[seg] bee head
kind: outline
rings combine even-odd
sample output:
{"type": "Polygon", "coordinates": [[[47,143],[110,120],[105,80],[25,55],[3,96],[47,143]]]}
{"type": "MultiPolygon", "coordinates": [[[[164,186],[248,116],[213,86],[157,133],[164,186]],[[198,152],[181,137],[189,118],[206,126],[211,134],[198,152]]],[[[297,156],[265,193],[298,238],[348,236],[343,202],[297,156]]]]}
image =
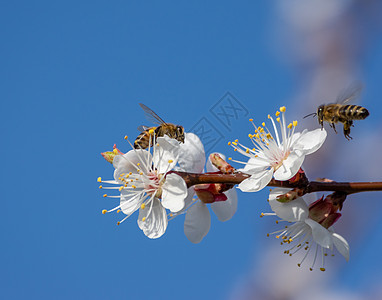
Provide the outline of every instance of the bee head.
{"type": "Polygon", "coordinates": [[[324,110],[324,105],[320,105],[317,110],[317,115],[319,124],[322,126],[323,126],[324,110]]]}
{"type": "Polygon", "coordinates": [[[176,126],[176,132],[177,140],[182,142],[183,144],[184,142],[184,128],[181,126],[176,126]]]}

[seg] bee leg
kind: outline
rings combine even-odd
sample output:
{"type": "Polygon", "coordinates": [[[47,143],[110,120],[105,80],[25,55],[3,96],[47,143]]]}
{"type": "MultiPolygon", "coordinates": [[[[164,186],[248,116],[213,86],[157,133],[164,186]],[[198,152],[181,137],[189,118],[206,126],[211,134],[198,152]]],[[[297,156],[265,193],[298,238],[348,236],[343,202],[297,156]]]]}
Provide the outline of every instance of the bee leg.
{"type": "Polygon", "coordinates": [[[334,123],[330,123],[331,128],[332,127],[336,134],[337,134],[337,129],[336,131],[335,124],[334,123]]]}
{"type": "Polygon", "coordinates": [[[353,121],[348,121],[344,122],[344,128],[343,128],[345,137],[348,141],[349,140],[353,138],[350,136],[350,129],[352,125],[353,127],[353,121]]]}

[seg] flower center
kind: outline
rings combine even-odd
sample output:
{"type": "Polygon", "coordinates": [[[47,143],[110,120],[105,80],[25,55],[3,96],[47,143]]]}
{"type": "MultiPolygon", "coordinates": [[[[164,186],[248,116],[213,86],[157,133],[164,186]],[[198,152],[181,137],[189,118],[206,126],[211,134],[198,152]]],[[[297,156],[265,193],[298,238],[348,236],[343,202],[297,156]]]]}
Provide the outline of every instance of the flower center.
{"type": "Polygon", "coordinates": [[[164,183],[161,181],[163,174],[158,174],[156,170],[153,170],[147,174],[147,176],[149,180],[146,183],[145,181],[144,190],[145,190],[147,194],[151,195],[155,194],[155,197],[160,198],[160,197],[162,193],[161,185],[164,183]]]}
{"type": "Polygon", "coordinates": [[[287,159],[290,153],[290,150],[286,151],[283,155],[282,153],[281,158],[279,158],[275,159],[275,162],[271,164],[272,168],[274,168],[274,171],[278,170],[283,164],[283,161],[287,159]]]}

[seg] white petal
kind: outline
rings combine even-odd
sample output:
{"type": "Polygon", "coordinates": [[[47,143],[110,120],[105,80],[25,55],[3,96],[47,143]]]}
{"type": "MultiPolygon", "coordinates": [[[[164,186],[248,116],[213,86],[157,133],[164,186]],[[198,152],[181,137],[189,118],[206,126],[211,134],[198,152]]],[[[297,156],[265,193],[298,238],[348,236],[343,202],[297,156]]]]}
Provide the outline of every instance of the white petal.
{"type": "Polygon", "coordinates": [[[287,193],[291,189],[281,188],[274,188],[270,193],[269,198],[269,202],[271,209],[275,212],[277,216],[286,221],[290,222],[294,222],[303,221],[308,218],[309,214],[309,209],[303,198],[298,198],[288,203],[282,203],[276,200],[277,196],[287,193]]]}
{"type": "Polygon", "coordinates": [[[311,227],[313,239],[316,243],[325,248],[331,248],[333,244],[333,241],[331,233],[325,228],[323,226],[309,218],[305,220],[305,223],[309,225],[311,227]]]}
{"type": "Polygon", "coordinates": [[[232,218],[235,213],[236,213],[238,201],[236,189],[231,189],[223,193],[227,196],[227,201],[220,201],[212,203],[211,206],[212,209],[220,221],[224,222],[232,218]]]}
{"type": "Polygon", "coordinates": [[[303,132],[301,135],[295,142],[292,146],[292,149],[301,151],[304,155],[307,155],[312,153],[316,151],[321,147],[325,140],[327,135],[327,133],[325,129],[318,128],[318,129],[311,131],[303,132]]]}
{"type": "Polygon", "coordinates": [[[350,257],[349,248],[350,248],[348,242],[340,235],[336,233],[332,233],[333,242],[335,246],[341,255],[343,255],[347,262],[348,260],[349,262],[349,255],[350,257]]]}
{"type": "Polygon", "coordinates": [[[289,179],[293,177],[297,173],[301,166],[304,160],[304,155],[300,156],[297,153],[291,152],[288,157],[284,160],[282,165],[276,170],[274,174],[274,178],[277,180],[284,181],[289,179]]]}
{"type": "Polygon", "coordinates": [[[146,236],[152,239],[158,238],[163,235],[166,230],[168,222],[167,217],[166,211],[163,207],[158,199],[154,198],[151,203],[147,205],[144,209],[139,209],[138,224],[139,228],[143,231],[146,236]],[[143,222],[143,218],[147,218],[144,220],[143,222]]]}
{"type": "Polygon", "coordinates": [[[193,243],[199,243],[207,234],[210,228],[211,222],[210,214],[208,208],[202,201],[198,201],[188,209],[186,215],[184,225],[184,231],[187,238],[193,243]]]}
{"type": "Polygon", "coordinates": [[[205,157],[205,153],[203,145],[198,136],[193,133],[185,133],[185,142],[180,144],[180,148],[178,162],[180,168],[178,170],[187,172],[200,173],[203,171],[206,158],[205,157]]]}
{"type": "Polygon", "coordinates": [[[131,215],[133,213],[140,207],[144,200],[143,193],[134,193],[136,194],[129,193],[125,193],[122,191],[121,195],[120,204],[120,208],[123,213],[127,215],[131,215]]]}
{"type": "Polygon", "coordinates": [[[238,186],[239,189],[244,192],[256,192],[262,189],[269,183],[272,178],[273,173],[273,169],[269,169],[271,170],[263,170],[258,172],[254,174],[250,177],[241,182],[238,186]]]}
{"type": "Polygon", "coordinates": [[[164,183],[162,187],[162,205],[166,208],[173,212],[177,212],[183,209],[185,204],[184,200],[187,195],[187,187],[185,182],[182,177],[173,173],[167,175],[164,183]]]}
{"type": "Polygon", "coordinates": [[[159,146],[154,145],[153,161],[156,168],[159,173],[165,173],[171,170],[176,165],[178,158],[179,154],[180,146],[178,141],[170,138],[166,135],[167,136],[157,138],[157,143],[159,146]]]}
{"type": "Polygon", "coordinates": [[[137,173],[137,168],[138,168],[145,173],[148,173],[148,169],[151,167],[152,157],[148,151],[141,149],[130,150],[130,151],[123,155],[117,155],[114,157],[113,164],[115,168],[114,175],[115,180],[118,180],[118,178],[122,173],[127,174],[131,172],[135,174],[137,173]],[[137,166],[138,162],[141,165],[137,166]]]}
{"type": "MultiPolygon", "coordinates": [[[[219,169],[215,167],[212,163],[210,159],[210,157],[209,155],[206,165],[206,171],[209,172],[218,172],[219,170],[219,169]]],[[[222,154],[217,152],[212,153],[210,154],[217,154],[224,160],[226,159],[225,155],[222,154]]]]}
{"type": "Polygon", "coordinates": [[[244,168],[239,171],[241,171],[248,174],[252,174],[251,175],[258,172],[259,170],[263,170],[269,167],[270,167],[270,165],[269,161],[262,159],[258,157],[253,157],[249,159],[244,168]]]}

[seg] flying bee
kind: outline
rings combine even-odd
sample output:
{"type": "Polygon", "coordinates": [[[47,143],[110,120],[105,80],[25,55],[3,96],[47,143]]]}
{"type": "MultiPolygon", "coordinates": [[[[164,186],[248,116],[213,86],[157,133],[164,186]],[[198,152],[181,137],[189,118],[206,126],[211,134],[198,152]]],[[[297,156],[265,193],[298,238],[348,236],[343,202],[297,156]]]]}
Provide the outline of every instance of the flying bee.
{"type": "Polygon", "coordinates": [[[343,130],[345,138],[349,140],[353,138],[350,135],[350,129],[353,125],[353,120],[362,120],[369,116],[368,110],[361,106],[344,104],[350,101],[357,99],[360,95],[362,88],[362,86],[359,82],[350,86],[341,93],[337,98],[336,103],[320,105],[315,113],[309,114],[303,118],[313,115],[318,117],[318,121],[322,129],[324,121],[328,122],[329,124],[334,130],[337,134],[337,132],[334,124],[339,122],[343,123],[343,130]]]}
{"type": "Polygon", "coordinates": [[[184,143],[184,129],[182,126],[169,123],[167,123],[162,119],[153,111],[142,103],[138,103],[144,111],[147,119],[152,122],[160,126],[154,127],[139,126],[137,130],[143,131],[139,134],[134,143],[134,148],[139,149],[146,149],[149,145],[153,145],[154,141],[154,138],[161,137],[167,134],[171,138],[175,139],[183,143],[184,143]]]}

